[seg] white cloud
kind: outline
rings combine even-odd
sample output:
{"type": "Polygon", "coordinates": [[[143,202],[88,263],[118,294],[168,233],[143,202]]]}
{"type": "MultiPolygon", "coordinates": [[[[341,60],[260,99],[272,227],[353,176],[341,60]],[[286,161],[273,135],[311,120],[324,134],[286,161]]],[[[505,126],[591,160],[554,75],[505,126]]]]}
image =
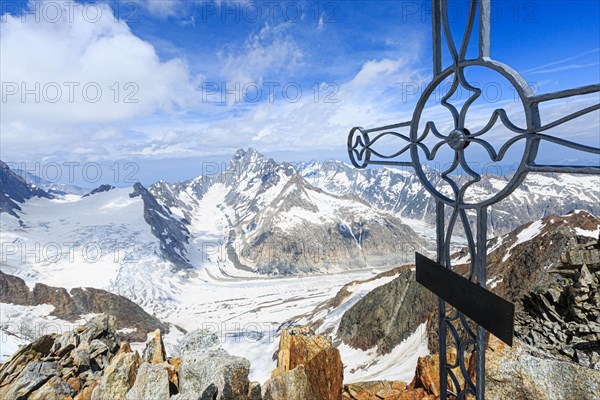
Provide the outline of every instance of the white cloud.
{"type": "Polygon", "coordinates": [[[219,56],[223,64],[222,74],[231,82],[239,82],[243,84],[254,82],[262,82],[265,75],[281,77],[288,76],[303,66],[305,54],[301,47],[290,32],[295,23],[287,22],[274,25],[268,23],[259,31],[250,35],[240,49],[224,49],[219,52],[219,56]]]}
{"type": "Polygon", "coordinates": [[[183,107],[195,95],[186,63],[182,59],[160,60],[153,46],[134,35],[125,22],[116,19],[110,7],[105,4],[95,4],[92,11],[81,4],[64,2],[38,3],[37,10],[43,10],[44,4],[52,4],[52,14],[28,14],[23,17],[5,14],[0,29],[0,66],[2,86],[2,145],[22,144],[23,135],[45,136],[48,142],[59,145],[70,142],[81,124],[98,124],[118,122],[154,113],[183,107]]]}
{"type": "MultiPolygon", "coordinates": [[[[322,85],[319,99],[315,100],[313,89],[303,84],[299,102],[284,101],[278,96],[270,102],[265,90],[258,104],[203,104],[196,89],[203,77],[191,77],[185,62],[180,59],[160,60],[153,46],[133,34],[125,22],[116,20],[109,6],[98,4],[102,17],[93,24],[82,17],[82,6],[77,4],[71,12],[74,18],[70,21],[68,10],[63,8],[64,18],[54,23],[5,15],[1,28],[1,81],[7,83],[16,82],[19,91],[2,103],[2,158],[49,155],[94,159],[150,157],[185,157],[201,155],[217,150],[221,152],[252,145],[262,150],[295,150],[343,146],[348,129],[358,122],[367,124],[386,123],[398,117],[397,97],[383,96],[389,89],[397,90],[402,82],[420,75],[406,59],[367,61],[355,77],[334,87],[322,85]],[[102,95],[96,104],[82,99],[82,88],[90,83],[89,94],[94,95],[95,83],[102,89],[102,95]],[[36,81],[40,83],[40,103],[35,102],[31,94],[21,101],[21,82],[28,88],[35,88],[36,81]],[[54,81],[60,87],[63,96],[55,104],[45,100],[44,95],[53,95],[54,81]],[[69,88],[64,82],[77,82],[74,102],[69,101],[69,88]],[[136,103],[124,103],[125,95],[132,93],[137,86],[136,103]],[[119,84],[119,101],[114,102],[115,82],[119,84]],[[335,92],[331,103],[326,102],[326,96],[335,92]],[[130,81],[136,85],[124,88],[130,81]]],[[[303,50],[293,23],[269,24],[248,36],[241,46],[221,49],[222,75],[231,82],[293,81],[295,74],[310,66],[309,51],[303,50]]],[[[176,1],[161,11],[166,15],[177,7],[176,1]]]]}
{"type": "Polygon", "coordinates": [[[1,26],[1,62],[3,88],[14,91],[13,83],[18,85],[18,92],[13,95],[5,93],[4,104],[7,115],[16,117],[31,116],[33,111],[39,119],[49,118],[56,121],[64,118],[69,121],[90,122],[119,120],[151,112],[159,109],[164,110],[183,105],[192,91],[186,63],[179,59],[162,62],[151,45],[132,34],[125,22],[115,20],[111,8],[102,4],[96,4],[103,14],[97,22],[88,22],[82,16],[82,7],[78,4],[73,11],[73,22],[69,21],[67,7],[63,8],[64,15],[56,24],[43,19],[38,22],[29,17],[24,23],[19,17],[5,15],[6,21],[1,26]],[[30,90],[37,88],[39,103],[33,95],[24,95],[23,88],[30,90]],[[101,90],[101,95],[96,95],[97,89],[101,90]]]}
{"type": "Polygon", "coordinates": [[[183,6],[184,2],[181,0],[138,0],[135,2],[138,2],[146,7],[151,14],[164,18],[172,16],[177,15],[177,11],[183,6]]]}
{"type": "Polygon", "coordinates": [[[402,59],[396,60],[385,59],[381,60],[371,60],[366,62],[358,73],[353,79],[351,83],[357,86],[362,87],[379,82],[385,81],[392,76],[397,73],[400,67],[406,64],[402,59]]]}
{"type": "Polygon", "coordinates": [[[338,153],[343,152],[348,131],[357,124],[372,127],[411,119],[413,103],[403,103],[401,96],[402,84],[415,79],[420,82],[426,79],[413,64],[403,60],[391,60],[367,61],[353,78],[336,86],[321,85],[318,100],[315,96],[314,88],[302,87],[302,97],[295,102],[285,100],[265,101],[251,107],[240,105],[243,111],[210,122],[194,121],[170,130],[175,121],[166,121],[143,128],[153,138],[152,142],[139,143],[135,150],[135,154],[163,157],[205,155],[207,151],[232,151],[240,147],[252,146],[264,152],[287,151],[301,151],[309,154],[316,149],[335,149],[338,153]]]}

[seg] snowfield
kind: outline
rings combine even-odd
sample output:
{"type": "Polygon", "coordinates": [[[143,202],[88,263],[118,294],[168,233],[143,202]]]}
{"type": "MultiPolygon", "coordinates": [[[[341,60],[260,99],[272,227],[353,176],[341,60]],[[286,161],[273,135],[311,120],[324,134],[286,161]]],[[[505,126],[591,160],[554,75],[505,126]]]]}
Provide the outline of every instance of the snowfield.
{"type": "Polygon", "coordinates": [[[13,270],[27,282],[42,282],[49,285],[70,288],[81,286],[108,289],[114,284],[121,266],[152,257],[158,251],[158,242],[143,219],[143,205],[140,198],[129,199],[130,188],[118,189],[88,197],[72,198],[66,200],[33,198],[22,206],[23,210],[21,214],[22,225],[13,217],[3,215],[1,220],[2,240],[1,259],[4,269],[8,274],[13,270]]]}

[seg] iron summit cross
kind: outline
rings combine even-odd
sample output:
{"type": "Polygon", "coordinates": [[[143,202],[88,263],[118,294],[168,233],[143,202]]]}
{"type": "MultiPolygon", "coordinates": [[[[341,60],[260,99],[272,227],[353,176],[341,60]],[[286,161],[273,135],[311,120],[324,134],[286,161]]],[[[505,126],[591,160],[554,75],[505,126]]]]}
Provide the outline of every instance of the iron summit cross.
{"type": "Polygon", "coordinates": [[[600,109],[600,104],[595,104],[543,124],[538,106],[544,102],[600,92],[600,84],[536,95],[521,75],[504,63],[493,60],[490,55],[490,28],[491,6],[490,0],[470,0],[465,30],[459,48],[453,38],[449,21],[447,0],[432,0],[433,79],[421,94],[410,121],[371,129],[356,127],[351,130],[347,142],[349,157],[355,167],[364,168],[370,165],[386,165],[412,167],[421,182],[436,201],[437,263],[417,254],[417,280],[439,296],[438,321],[441,399],[447,399],[449,393],[459,399],[473,396],[478,400],[483,400],[485,389],[485,336],[487,330],[512,345],[514,306],[485,289],[486,285],[487,229],[488,207],[507,197],[522,183],[528,172],[557,172],[587,174],[600,174],[600,164],[583,166],[547,165],[535,163],[540,143],[547,142],[592,154],[600,155],[600,149],[552,136],[543,132],[600,109]],[[471,132],[464,122],[470,105],[481,95],[481,91],[466,79],[464,71],[469,67],[482,67],[500,74],[513,86],[523,107],[524,123],[519,126],[510,119],[504,108],[495,109],[486,125],[481,129],[471,132]],[[464,149],[471,144],[477,144],[487,152],[492,162],[502,161],[509,148],[518,142],[523,143],[524,151],[518,167],[506,185],[490,198],[474,203],[465,202],[465,193],[470,186],[480,181],[482,177],[468,165],[464,149]],[[452,114],[453,128],[448,132],[439,132],[434,121],[425,122],[423,130],[418,130],[423,110],[427,102],[446,79],[452,80],[450,90],[439,102],[452,114]],[[457,220],[462,226],[466,236],[470,258],[470,271],[468,279],[453,272],[450,257],[450,242],[457,220]],[[443,193],[429,180],[422,162],[435,160],[438,149],[447,144],[454,153],[452,165],[441,173],[441,179],[451,187],[450,195],[443,193]],[[514,134],[498,150],[483,138],[498,122],[514,134]],[[395,138],[401,143],[399,150],[387,155],[375,148],[382,137],[395,138]],[[476,376],[474,383],[465,366],[465,352],[472,347],[476,353],[476,376]],[[446,355],[446,341],[449,330],[458,349],[456,364],[449,364],[446,355]],[[460,86],[472,94],[459,109],[448,101],[460,86]],[[460,185],[450,177],[460,167],[469,179],[460,185]],[[478,54],[476,58],[466,58],[467,49],[471,41],[477,41],[478,54]],[[451,64],[443,70],[442,53],[443,42],[451,58],[451,64]],[[431,134],[438,141],[430,150],[423,141],[431,134]],[[466,211],[474,212],[476,216],[474,235],[466,211]],[[460,324],[466,333],[466,339],[460,337],[454,323],[460,324]],[[462,388],[453,370],[458,367],[464,383],[462,388]],[[393,161],[406,152],[410,157],[410,161],[393,161]],[[471,318],[477,325],[474,333],[465,317],[471,318]],[[450,378],[457,392],[449,392],[447,385],[450,378]],[[451,211],[449,221],[446,227],[445,206],[451,211]],[[478,33],[475,38],[472,31],[477,19],[478,33]],[[452,306],[452,312],[447,315],[446,303],[452,306]]]}

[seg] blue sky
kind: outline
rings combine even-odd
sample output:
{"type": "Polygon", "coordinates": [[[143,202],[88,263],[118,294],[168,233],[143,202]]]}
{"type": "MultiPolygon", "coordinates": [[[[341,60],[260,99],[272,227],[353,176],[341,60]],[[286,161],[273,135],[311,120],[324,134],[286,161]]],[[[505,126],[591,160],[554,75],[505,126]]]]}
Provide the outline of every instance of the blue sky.
{"type": "MultiPolygon", "coordinates": [[[[368,127],[409,120],[421,87],[431,79],[431,2],[385,1],[169,1],[73,2],[48,0],[40,2],[2,1],[0,56],[2,88],[1,159],[18,163],[98,163],[106,167],[117,163],[136,163],[136,177],[148,184],[161,178],[170,181],[189,179],[202,173],[202,163],[226,161],[237,148],[253,147],[278,160],[300,161],[335,158],[347,161],[345,146],[347,131],[356,124],[368,127]]],[[[600,5],[598,1],[492,1],[492,57],[516,68],[539,93],[600,82],[600,5]]],[[[597,112],[554,133],[572,132],[582,143],[600,145],[597,112]]],[[[485,120],[498,104],[510,103],[514,93],[501,81],[488,92],[493,100],[473,105],[485,120]],[[501,97],[493,94],[500,87],[501,97]]],[[[468,8],[468,1],[450,2],[449,12],[455,36],[462,31],[468,8]]],[[[576,159],[582,155],[542,148],[541,160],[576,159]]],[[[542,110],[551,116],[580,107],[584,103],[560,102],[542,110]]],[[[499,79],[475,70],[468,79],[484,82],[499,79]]],[[[598,101],[599,95],[587,96],[585,106],[598,101]]],[[[510,154],[508,164],[517,159],[510,154]]],[[[478,154],[473,160],[484,162],[478,154]]]]}

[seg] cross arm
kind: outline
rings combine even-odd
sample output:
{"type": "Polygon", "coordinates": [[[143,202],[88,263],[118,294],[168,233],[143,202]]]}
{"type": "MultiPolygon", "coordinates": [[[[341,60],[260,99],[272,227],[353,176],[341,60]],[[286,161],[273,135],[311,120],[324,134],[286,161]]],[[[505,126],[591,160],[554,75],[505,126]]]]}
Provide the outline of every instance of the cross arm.
{"type": "Polygon", "coordinates": [[[395,131],[404,128],[411,127],[411,121],[405,122],[368,129],[361,127],[353,127],[348,135],[347,148],[350,159],[353,165],[358,168],[365,168],[369,165],[384,165],[413,167],[412,161],[394,161],[395,158],[405,153],[414,145],[423,146],[411,140],[408,135],[395,131]],[[381,151],[375,149],[375,144],[384,137],[391,137],[397,139],[399,150],[395,151],[391,150],[385,154],[381,151]]]}
{"type": "MultiPolygon", "coordinates": [[[[599,156],[595,165],[570,166],[564,165],[540,165],[533,161],[526,166],[528,170],[534,172],[557,172],[581,174],[600,174],[600,147],[588,146],[541,132],[557,127],[565,123],[576,119],[590,113],[600,111],[600,102],[580,109],[560,118],[554,120],[538,127],[531,128],[527,130],[536,140],[549,142],[589,154],[594,154],[599,156]]],[[[538,105],[543,102],[591,94],[600,92],[600,84],[595,84],[576,88],[564,90],[533,96],[528,99],[529,105],[537,109],[538,105]]]]}

